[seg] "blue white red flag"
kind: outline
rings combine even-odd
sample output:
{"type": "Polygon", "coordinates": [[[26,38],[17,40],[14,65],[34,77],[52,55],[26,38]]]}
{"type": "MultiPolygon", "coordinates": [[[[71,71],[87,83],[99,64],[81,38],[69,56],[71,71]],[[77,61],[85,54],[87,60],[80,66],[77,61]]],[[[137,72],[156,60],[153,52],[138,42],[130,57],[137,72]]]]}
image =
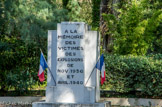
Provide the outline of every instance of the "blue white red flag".
{"type": "Polygon", "coordinates": [[[99,60],[96,65],[96,68],[101,71],[101,85],[104,83],[105,79],[105,67],[104,58],[103,54],[102,54],[99,60]]]}
{"type": "Polygon", "coordinates": [[[40,58],[40,62],[38,74],[39,79],[42,83],[45,79],[44,74],[45,69],[49,67],[48,66],[46,62],[42,52],[41,53],[40,58]]]}

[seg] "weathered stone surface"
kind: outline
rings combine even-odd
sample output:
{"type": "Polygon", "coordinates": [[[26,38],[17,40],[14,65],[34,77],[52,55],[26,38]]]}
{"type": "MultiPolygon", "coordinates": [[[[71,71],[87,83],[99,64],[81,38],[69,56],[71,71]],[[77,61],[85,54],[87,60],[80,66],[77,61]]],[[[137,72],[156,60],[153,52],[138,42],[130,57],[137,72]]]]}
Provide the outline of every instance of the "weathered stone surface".
{"type": "Polygon", "coordinates": [[[31,105],[34,107],[111,107],[111,102],[107,102],[97,103],[89,104],[87,103],[81,104],[82,103],[78,104],[80,103],[75,104],[65,103],[67,104],[63,103],[65,104],[57,103],[52,103],[40,102],[36,102],[31,105]]]}
{"type": "Polygon", "coordinates": [[[96,72],[96,69],[92,69],[94,68],[99,55],[99,36],[97,32],[98,31],[88,31],[87,26],[85,23],[81,22],[63,22],[60,24],[58,24],[57,31],[53,30],[48,31],[48,64],[51,69],[53,75],[56,80],[56,86],[54,86],[54,82],[51,76],[50,72],[48,72],[48,76],[46,92],[46,102],[65,103],[82,103],[86,102],[93,103],[97,101],[99,101],[100,96],[99,89],[99,72],[96,72]],[[87,84],[87,81],[92,71],[93,70],[94,70],[92,75],[87,84]]]}

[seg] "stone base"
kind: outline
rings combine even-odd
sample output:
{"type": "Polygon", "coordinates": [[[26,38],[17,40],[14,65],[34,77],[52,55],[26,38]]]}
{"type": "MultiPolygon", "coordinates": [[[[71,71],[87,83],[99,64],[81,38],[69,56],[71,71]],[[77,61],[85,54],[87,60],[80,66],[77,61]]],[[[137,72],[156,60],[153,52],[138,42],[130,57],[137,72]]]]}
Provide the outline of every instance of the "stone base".
{"type": "Polygon", "coordinates": [[[57,86],[47,86],[46,89],[46,101],[44,102],[51,103],[74,103],[72,104],[77,103],[95,103],[96,99],[95,98],[95,87],[84,87],[82,91],[80,90],[81,91],[77,90],[81,88],[82,87],[73,86],[75,87],[71,86],[72,87],[77,89],[75,90],[70,90],[70,87],[59,86],[55,87],[57,86]]]}
{"type": "Polygon", "coordinates": [[[90,104],[86,103],[84,104],[80,104],[66,103],[67,104],[63,103],[54,103],[40,102],[36,102],[32,103],[32,107],[111,107],[111,102],[107,101],[108,102],[102,102],[90,104]]]}

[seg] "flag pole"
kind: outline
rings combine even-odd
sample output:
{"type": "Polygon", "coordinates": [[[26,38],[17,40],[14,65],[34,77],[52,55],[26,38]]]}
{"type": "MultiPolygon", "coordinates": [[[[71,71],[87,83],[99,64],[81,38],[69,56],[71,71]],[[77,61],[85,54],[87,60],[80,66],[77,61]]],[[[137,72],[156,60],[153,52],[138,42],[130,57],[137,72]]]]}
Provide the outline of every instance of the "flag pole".
{"type": "Polygon", "coordinates": [[[96,64],[97,64],[101,56],[100,56],[95,65],[92,71],[85,84],[85,86],[86,86],[90,78],[93,73],[94,69],[96,68],[96,64]]]}
{"type": "Polygon", "coordinates": [[[55,84],[56,87],[56,82],[52,73],[49,67],[45,58],[41,49],[40,47],[40,50],[44,58],[47,65],[48,69],[50,72],[52,78],[55,84]]]}
{"type": "Polygon", "coordinates": [[[85,86],[86,86],[91,76],[92,75],[95,68],[95,65],[89,77],[88,76],[88,80],[86,82],[85,86]]]}

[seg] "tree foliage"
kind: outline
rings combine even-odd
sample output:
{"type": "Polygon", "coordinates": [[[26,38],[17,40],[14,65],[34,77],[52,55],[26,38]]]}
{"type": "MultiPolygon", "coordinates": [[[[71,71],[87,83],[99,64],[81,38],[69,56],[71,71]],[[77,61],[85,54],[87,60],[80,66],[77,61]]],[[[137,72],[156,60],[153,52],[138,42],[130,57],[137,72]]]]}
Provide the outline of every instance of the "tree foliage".
{"type": "Polygon", "coordinates": [[[66,9],[67,9],[67,7],[69,0],[62,0],[63,7],[66,9]]]}
{"type": "Polygon", "coordinates": [[[140,0],[142,1],[132,0],[134,1],[125,2],[127,1],[122,1],[119,5],[120,8],[115,11],[117,11],[119,15],[117,16],[116,16],[112,14],[105,14],[103,15],[105,19],[107,22],[108,29],[109,29],[107,33],[110,35],[112,35],[114,39],[114,45],[113,43],[114,51],[114,52],[119,54],[126,55],[130,54],[135,55],[144,55],[150,51],[155,51],[156,46],[160,48],[159,50],[161,50],[161,45],[159,42],[160,38],[161,39],[160,35],[161,30],[159,30],[159,27],[161,27],[162,15],[162,11],[157,4],[161,5],[160,4],[159,1],[153,2],[147,2],[150,0],[140,0]],[[124,2],[126,4],[121,4],[124,2]]]}
{"type": "Polygon", "coordinates": [[[37,74],[39,66],[39,61],[40,49],[41,47],[44,52],[46,56],[47,46],[47,30],[51,30],[56,29],[56,24],[64,20],[67,20],[67,10],[61,8],[52,0],[4,0],[0,2],[0,57],[0,74],[1,72],[0,79],[0,90],[6,91],[9,89],[14,89],[20,91],[25,91],[29,89],[33,84],[37,84],[38,82],[37,74]]]}
{"type": "Polygon", "coordinates": [[[100,4],[101,0],[92,0],[92,6],[93,4],[92,13],[92,27],[94,28],[98,28],[99,27],[100,17],[100,4]]]}
{"type": "Polygon", "coordinates": [[[69,16],[69,21],[81,21],[80,14],[81,8],[77,0],[69,0],[67,6],[68,11],[69,10],[68,14],[69,16]]]}
{"type": "Polygon", "coordinates": [[[57,5],[55,5],[52,1],[40,0],[31,1],[23,0],[18,0],[14,1],[10,0],[5,0],[4,3],[4,19],[6,19],[5,25],[6,24],[7,28],[4,32],[8,35],[17,34],[14,36],[18,35],[22,37],[21,38],[28,41],[29,42],[34,41],[38,43],[41,41],[40,38],[41,37],[47,37],[47,30],[53,29],[57,29],[56,28],[57,23],[67,18],[65,14],[66,14],[67,11],[65,11],[62,9],[56,9],[57,5]]]}
{"type": "Polygon", "coordinates": [[[64,5],[67,4],[66,7],[64,6],[68,11],[68,13],[69,21],[73,21],[73,22],[77,21],[84,22],[89,25],[93,24],[92,23],[92,3],[87,1],[88,0],[82,0],[84,1],[80,2],[76,0],[65,0],[65,1],[63,0],[63,3],[64,5]]]}

